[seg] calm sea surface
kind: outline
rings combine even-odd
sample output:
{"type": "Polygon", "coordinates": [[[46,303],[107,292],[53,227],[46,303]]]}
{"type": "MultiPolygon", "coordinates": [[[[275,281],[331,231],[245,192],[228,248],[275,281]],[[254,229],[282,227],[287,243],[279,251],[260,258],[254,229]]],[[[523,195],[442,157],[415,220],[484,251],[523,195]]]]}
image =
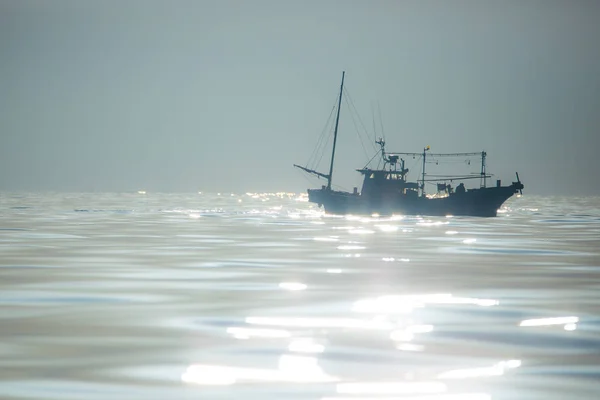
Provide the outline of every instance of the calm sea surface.
{"type": "Polygon", "coordinates": [[[409,399],[413,400],[600,399],[600,198],[562,198],[525,196],[509,200],[497,218],[446,217],[424,218],[417,217],[371,218],[325,216],[301,196],[268,194],[0,194],[0,399],[409,399]]]}

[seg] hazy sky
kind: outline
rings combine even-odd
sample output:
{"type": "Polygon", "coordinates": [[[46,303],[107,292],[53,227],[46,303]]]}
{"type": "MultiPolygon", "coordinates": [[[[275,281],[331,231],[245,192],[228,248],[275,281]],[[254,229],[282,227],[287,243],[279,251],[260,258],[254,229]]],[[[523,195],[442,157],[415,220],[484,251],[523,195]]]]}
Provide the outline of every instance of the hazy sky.
{"type": "MultiPolygon", "coordinates": [[[[24,190],[113,191],[250,191],[283,190],[300,192],[323,181],[310,182],[291,164],[306,163],[319,138],[337,94],[342,70],[346,70],[347,87],[363,121],[372,132],[372,106],[379,103],[389,151],[418,151],[429,144],[434,152],[487,150],[489,170],[508,183],[518,170],[529,194],[600,194],[599,159],[600,129],[600,1],[505,0],[501,1],[255,0],[228,1],[0,0],[0,191],[24,190]]],[[[361,182],[355,170],[367,162],[348,111],[343,107],[334,182],[350,189],[361,182]]],[[[327,171],[328,154],[321,169],[327,171]]]]}

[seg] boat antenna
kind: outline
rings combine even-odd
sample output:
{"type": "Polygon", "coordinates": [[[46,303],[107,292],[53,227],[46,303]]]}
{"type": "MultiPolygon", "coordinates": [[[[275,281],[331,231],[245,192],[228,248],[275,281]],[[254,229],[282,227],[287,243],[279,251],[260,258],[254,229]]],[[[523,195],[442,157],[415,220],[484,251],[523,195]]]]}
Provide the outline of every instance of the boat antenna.
{"type": "Polygon", "coordinates": [[[486,188],[486,162],[486,157],[487,153],[483,150],[481,153],[481,174],[480,172],[481,178],[480,187],[486,188]]]}
{"type": "Polygon", "coordinates": [[[425,174],[426,156],[426,152],[430,150],[430,146],[426,146],[423,150],[422,156],[423,158],[422,174],[421,191],[421,196],[423,197],[426,195],[425,190],[425,174]]]}
{"type": "Polygon", "coordinates": [[[379,119],[381,130],[381,135],[384,140],[385,138],[385,136],[383,123],[382,118],[380,105],[378,100],[377,102],[377,105],[378,109],[379,119]]]}
{"type": "Polygon", "coordinates": [[[343,70],[338,102],[338,106],[335,126],[334,133],[333,146],[330,167],[328,177],[327,189],[331,191],[332,176],[334,161],[336,145],[340,114],[341,105],[343,92],[343,88],[345,73],[343,70]]]}

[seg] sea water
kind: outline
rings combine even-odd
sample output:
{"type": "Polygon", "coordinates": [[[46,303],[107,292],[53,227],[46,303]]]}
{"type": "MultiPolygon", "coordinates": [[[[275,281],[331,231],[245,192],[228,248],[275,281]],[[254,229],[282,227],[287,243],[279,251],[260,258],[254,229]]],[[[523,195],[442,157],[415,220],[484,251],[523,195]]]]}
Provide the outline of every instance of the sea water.
{"type": "Polygon", "coordinates": [[[521,197],[509,199],[496,218],[395,216],[391,217],[328,216],[298,194],[143,194],[4,194],[0,197],[0,397],[7,399],[412,399],[423,400],[600,399],[600,198],[521,197]]]}

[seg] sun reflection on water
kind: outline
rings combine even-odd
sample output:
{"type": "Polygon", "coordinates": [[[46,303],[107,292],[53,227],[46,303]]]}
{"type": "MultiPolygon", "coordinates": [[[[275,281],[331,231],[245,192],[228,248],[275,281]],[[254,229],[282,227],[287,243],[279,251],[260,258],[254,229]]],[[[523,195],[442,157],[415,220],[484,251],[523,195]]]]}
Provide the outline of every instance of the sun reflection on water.
{"type": "Polygon", "coordinates": [[[424,394],[443,393],[447,391],[447,386],[443,382],[435,381],[414,381],[410,382],[356,382],[338,383],[336,391],[341,394],[351,394],[355,395],[372,394],[381,394],[385,395],[390,394],[400,395],[415,394],[424,394]]]}
{"type": "Polygon", "coordinates": [[[348,232],[351,234],[356,234],[360,235],[369,234],[374,234],[375,232],[375,231],[367,229],[361,228],[357,228],[353,229],[349,229],[348,232]]]}
{"type": "Polygon", "coordinates": [[[292,352],[307,353],[321,353],[325,350],[325,346],[321,344],[317,343],[311,338],[298,338],[292,340],[288,346],[288,350],[292,352]]]}
{"type": "Polygon", "coordinates": [[[252,337],[271,338],[286,338],[291,336],[290,332],[285,330],[275,329],[260,329],[256,328],[234,327],[230,327],[225,331],[229,334],[236,338],[241,339],[247,339],[252,337]]]}
{"type": "Polygon", "coordinates": [[[313,239],[314,241],[331,242],[335,242],[339,241],[339,237],[330,236],[328,237],[314,237],[313,239]]]}
{"type": "Polygon", "coordinates": [[[486,393],[445,393],[443,394],[429,394],[413,396],[407,396],[403,395],[401,398],[395,397],[392,398],[388,397],[367,397],[361,396],[360,398],[354,397],[323,397],[319,400],[390,400],[395,399],[402,400],[491,400],[491,396],[486,393]]]}
{"type": "Polygon", "coordinates": [[[337,247],[337,249],[342,250],[360,250],[365,249],[365,246],[363,246],[350,244],[348,245],[341,245],[337,247]]]}
{"type": "Polygon", "coordinates": [[[363,299],[355,302],[353,306],[353,311],[357,312],[372,313],[408,313],[417,308],[421,308],[428,304],[468,304],[487,307],[490,306],[495,306],[499,304],[498,300],[461,297],[457,297],[450,294],[443,294],[411,295],[389,295],[372,298],[363,299]]]}
{"type": "Polygon", "coordinates": [[[472,368],[464,369],[457,369],[444,372],[438,375],[438,379],[461,379],[481,377],[498,376],[503,375],[507,370],[517,368],[521,366],[521,360],[508,360],[506,361],[502,361],[489,367],[472,368]]]}
{"type": "Polygon", "coordinates": [[[318,328],[344,328],[355,329],[378,330],[387,330],[392,329],[396,326],[389,322],[378,319],[337,318],[333,317],[329,318],[325,317],[246,317],[245,322],[252,325],[278,326],[291,327],[318,328]]]}
{"type": "Polygon", "coordinates": [[[383,232],[394,232],[399,230],[399,227],[394,225],[380,224],[374,226],[383,232]]]}
{"type": "Polygon", "coordinates": [[[438,226],[445,225],[449,224],[449,221],[437,221],[427,220],[417,221],[417,225],[422,226],[438,226]]]}
{"type": "Polygon", "coordinates": [[[301,291],[307,289],[308,286],[306,284],[299,282],[282,282],[279,284],[279,288],[291,291],[301,291]]]}
{"type": "Polygon", "coordinates": [[[284,354],[279,357],[278,369],[265,369],[224,366],[200,364],[195,364],[188,367],[181,377],[181,381],[188,384],[205,385],[231,385],[240,382],[288,382],[292,383],[297,382],[312,383],[325,382],[334,382],[339,381],[339,378],[329,375],[323,371],[319,365],[317,357],[284,354]]]}
{"type": "Polygon", "coordinates": [[[579,322],[579,318],[575,316],[568,316],[566,317],[556,317],[544,318],[532,319],[524,320],[520,322],[519,326],[524,327],[540,327],[545,326],[564,325],[563,328],[568,331],[573,331],[577,329],[577,323],[579,322]]]}
{"type": "MultiPolygon", "coordinates": [[[[248,368],[202,364],[190,365],[181,376],[182,382],[198,385],[230,385],[247,382],[336,383],[335,392],[339,395],[349,395],[354,399],[361,398],[386,399],[380,396],[399,396],[403,399],[471,399],[475,400],[492,399],[487,393],[451,393],[445,381],[462,379],[499,376],[521,365],[521,360],[501,361],[488,367],[453,369],[429,375],[429,379],[417,380],[408,376],[403,381],[355,381],[324,371],[315,355],[325,353],[325,337],[318,337],[326,332],[322,329],[336,329],[343,331],[387,332],[393,350],[407,352],[423,352],[426,346],[413,342],[416,336],[434,331],[434,324],[415,323],[411,318],[399,318],[392,315],[411,313],[414,309],[431,305],[457,304],[487,307],[497,305],[498,300],[455,296],[447,293],[436,294],[390,295],[364,299],[354,302],[352,312],[373,314],[372,318],[250,316],[243,319],[247,326],[236,326],[227,328],[227,333],[237,339],[274,339],[287,341],[278,360],[278,367],[274,369],[248,368]]],[[[323,397],[338,400],[345,397],[323,397]]]]}

